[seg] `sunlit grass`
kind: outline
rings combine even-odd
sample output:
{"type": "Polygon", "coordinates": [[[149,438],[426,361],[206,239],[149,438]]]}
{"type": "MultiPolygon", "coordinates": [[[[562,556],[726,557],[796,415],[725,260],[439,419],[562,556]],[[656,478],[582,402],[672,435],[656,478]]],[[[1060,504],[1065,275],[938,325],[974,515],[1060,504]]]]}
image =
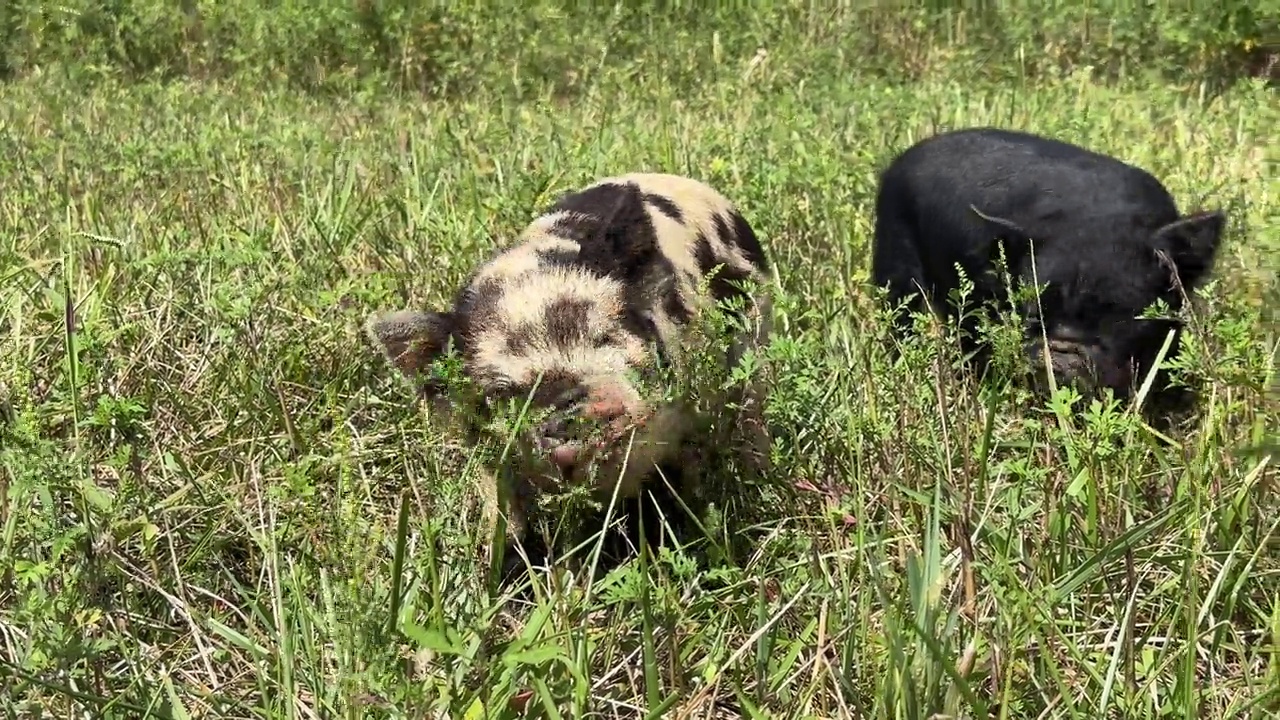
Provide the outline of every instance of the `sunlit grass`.
{"type": "MultiPolygon", "coordinates": [[[[1273,89],[1243,83],[1214,98],[1160,84],[1105,85],[1085,73],[1012,85],[945,77],[904,84],[847,77],[822,49],[799,42],[756,55],[725,56],[714,80],[678,93],[656,76],[609,68],[577,97],[514,100],[495,91],[428,103],[378,91],[323,98],[237,83],[104,84],[88,89],[51,76],[0,86],[0,377],[9,397],[1,418],[0,704],[21,717],[497,717],[521,712],[540,717],[958,717],[1264,717],[1280,708],[1280,571],[1275,492],[1280,399],[1275,393],[1279,189],[1267,158],[1280,115],[1273,89]],[[763,237],[780,280],[769,415],[777,430],[771,481],[722,498],[713,529],[755,523],[755,553],[702,568],[679,553],[640,558],[591,587],[579,576],[537,580],[529,603],[507,598],[488,582],[468,489],[470,447],[433,425],[359,332],[369,310],[445,301],[470,268],[562,190],[634,169],[685,173],[708,180],[736,201],[763,237]],[[910,344],[895,362],[866,277],[876,171],[897,151],[938,129],[984,123],[1025,128],[1107,150],[1160,175],[1185,209],[1223,205],[1231,212],[1231,231],[1181,364],[1204,385],[1202,409],[1164,442],[1123,407],[1038,405],[1012,390],[978,387],[952,371],[957,352],[943,341],[910,344]]],[[[700,40],[673,38],[673,53],[700,40]]]]}

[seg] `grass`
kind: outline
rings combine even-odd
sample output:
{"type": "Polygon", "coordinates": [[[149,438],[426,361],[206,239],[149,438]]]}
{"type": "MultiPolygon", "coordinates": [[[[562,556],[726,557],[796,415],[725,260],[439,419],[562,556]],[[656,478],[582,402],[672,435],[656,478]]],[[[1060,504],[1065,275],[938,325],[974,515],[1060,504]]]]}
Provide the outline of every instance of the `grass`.
{"type": "Polygon", "coordinates": [[[828,38],[795,33],[757,53],[742,37],[729,44],[695,33],[641,38],[715,67],[702,83],[670,83],[643,64],[601,66],[574,94],[510,91],[498,69],[471,94],[428,102],[376,85],[318,96],[280,84],[223,78],[78,82],[73,73],[30,73],[0,87],[0,620],[0,702],[7,717],[187,718],[452,717],[1262,718],[1280,711],[1280,533],[1276,497],[1280,191],[1268,144],[1280,119],[1274,88],[1242,79],[1219,93],[1157,77],[1099,78],[1084,70],[1010,80],[977,78],[939,63],[911,83],[865,73],[828,38]],[[755,523],[755,552],[702,567],[677,552],[641,559],[593,585],[572,576],[538,580],[531,602],[509,600],[486,581],[468,489],[471,450],[432,425],[359,332],[370,310],[443,301],[470,268],[560,191],[629,169],[681,172],[708,180],[738,202],[761,233],[778,271],[777,334],[768,356],[778,372],[767,412],[777,428],[773,477],[723,497],[713,531],[755,523]],[[1231,231],[1179,367],[1204,387],[1202,408],[1167,438],[1158,437],[1126,406],[1033,402],[1015,389],[977,385],[955,372],[956,351],[943,335],[907,345],[897,361],[886,352],[887,327],[865,282],[876,172],[899,149],[939,129],[979,124],[1027,128],[1109,151],[1156,172],[1185,207],[1224,205],[1231,231]]]}

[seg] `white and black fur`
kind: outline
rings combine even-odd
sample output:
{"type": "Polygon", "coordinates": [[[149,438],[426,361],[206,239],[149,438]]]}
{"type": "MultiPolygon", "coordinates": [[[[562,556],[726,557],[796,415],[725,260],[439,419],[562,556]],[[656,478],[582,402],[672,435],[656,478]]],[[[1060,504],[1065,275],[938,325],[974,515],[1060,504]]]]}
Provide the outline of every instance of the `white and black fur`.
{"type": "MultiPolygon", "coordinates": [[[[531,398],[532,406],[551,413],[547,420],[518,438],[525,463],[509,478],[508,536],[523,539],[533,490],[576,479],[591,460],[601,470],[598,490],[633,498],[654,468],[682,462],[681,454],[696,423],[682,402],[658,403],[642,395],[631,374],[650,375],[660,363],[678,363],[696,319],[714,302],[741,297],[746,329],[734,335],[727,360],[735,364],[747,346],[761,344],[768,335],[767,259],[753,229],[730,200],[700,181],[668,174],[634,173],[606,179],[566,195],[528,225],[513,243],[479,266],[456,294],[452,309],[440,312],[405,310],[370,315],[365,332],[395,367],[410,377],[424,372],[451,344],[460,354],[464,374],[478,387],[484,405],[509,398],[531,398]],[[604,431],[607,441],[594,445],[584,442],[570,427],[583,420],[604,431]]],[[[750,426],[749,446],[758,467],[768,448],[756,392],[749,388],[743,399],[746,417],[729,421],[750,426]]],[[[485,497],[489,520],[495,520],[496,497],[485,497]]],[[[440,397],[441,386],[427,382],[428,392],[440,397]]]]}

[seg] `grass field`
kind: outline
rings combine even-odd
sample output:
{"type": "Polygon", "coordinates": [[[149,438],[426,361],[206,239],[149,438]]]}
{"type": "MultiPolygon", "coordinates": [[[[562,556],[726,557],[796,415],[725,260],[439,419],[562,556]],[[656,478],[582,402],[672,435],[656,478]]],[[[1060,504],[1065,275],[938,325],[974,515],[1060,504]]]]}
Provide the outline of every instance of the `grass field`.
{"type": "Polygon", "coordinates": [[[1213,88],[1153,74],[1020,73],[1017,56],[985,75],[924,47],[914,80],[868,72],[816,21],[779,30],[758,53],[752,38],[638,28],[632,44],[660,48],[622,64],[585,52],[554,88],[521,81],[522,61],[494,62],[468,91],[427,99],[369,81],[325,93],[237,77],[118,78],[86,68],[30,67],[0,87],[0,698],[5,717],[201,718],[650,717],[904,718],[1267,718],[1280,711],[1280,514],[1277,502],[1280,194],[1274,162],[1280,98],[1259,79],[1213,88]],[[359,331],[371,310],[444,301],[470,268],[559,193],[599,177],[634,170],[686,173],[709,181],[741,205],[777,266],[776,337],[767,355],[777,373],[767,412],[776,429],[773,478],[722,498],[712,530],[757,533],[755,552],[699,566],[680,553],[638,560],[592,585],[577,577],[539,578],[528,603],[499,595],[476,554],[477,517],[468,504],[469,449],[433,426],[359,331]],[[1179,366],[1203,387],[1201,408],[1162,440],[1127,407],[1043,402],[961,377],[946,338],[915,343],[891,361],[884,322],[866,282],[876,172],[896,151],[940,129],[982,124],[1024,128],[1086,144],[1144,166],[1163,178],[1183,208],[1226,206],[1231,230],[1179,366]]]}

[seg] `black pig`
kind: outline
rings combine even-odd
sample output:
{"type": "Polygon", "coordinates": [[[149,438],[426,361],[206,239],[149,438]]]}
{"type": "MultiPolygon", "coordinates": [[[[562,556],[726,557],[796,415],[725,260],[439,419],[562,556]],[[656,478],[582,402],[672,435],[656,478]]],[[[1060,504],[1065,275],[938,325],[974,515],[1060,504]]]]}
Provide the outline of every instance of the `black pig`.
{"type": "MultiPolygon", "coordinates": [[[[990,128],[972,128],[943,133],[919,142],[898,156],[882,174],[876,204],[872,275],[893,305],[921,310],[921,289],[930,306],[952,320],[957,316],[947,294],[959,286],[958,264],[974,284],[969,307],[1008,297],[994,269],[1002,245],[1011,277],[1019,284],[1032,282],[1032,246],[1040,295],[1023,306],[1025,355],[1036,368],[1041,389],[1046,378],[1042,350],[1047,344],[1053,373],[1059,384],[1072,384],[1086,397],[1108,387],[1119,397],[1128,397],[1153,364],[1170,329],[1176,332],[1168,357],[1175,355],[1181,324],[1174,319],[1138,319],[1144,309],[1160,298],[1176,312],[1183,305],[1178,283],[1188,294],[1210,272],[1226,219],[1220,210],[1181,215],[1167,189],[1148,172],[1113,158],[1068,143],[1018,131],[990,128]]],[[[965,348],[984,367],[991,353],[973,336],[974,321],[964,321],[965,348]]],[[[905,329],[907,315],[897,315],[898,328],[905,329]]]]}

